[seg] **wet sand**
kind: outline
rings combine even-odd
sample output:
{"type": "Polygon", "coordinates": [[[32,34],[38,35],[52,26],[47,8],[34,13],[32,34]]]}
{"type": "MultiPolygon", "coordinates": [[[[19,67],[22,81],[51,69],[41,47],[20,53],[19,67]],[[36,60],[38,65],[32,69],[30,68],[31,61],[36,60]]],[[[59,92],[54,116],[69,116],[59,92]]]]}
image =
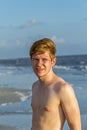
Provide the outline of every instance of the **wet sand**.
{"type": "Polygon", "coordinates": [[[14,103],[22,101],[22,98],[26,96],[28,97],[28,95],[29,97],[31,92],[27,90],[14,89],[8,88],[0,88],[0,104],[9,103],[14,103]]]}
{"type": "Polygon", "coordinates": [[[0,130],[16,130],[18,129],[8,126],[6,126],[0,125],[0,130]]]}

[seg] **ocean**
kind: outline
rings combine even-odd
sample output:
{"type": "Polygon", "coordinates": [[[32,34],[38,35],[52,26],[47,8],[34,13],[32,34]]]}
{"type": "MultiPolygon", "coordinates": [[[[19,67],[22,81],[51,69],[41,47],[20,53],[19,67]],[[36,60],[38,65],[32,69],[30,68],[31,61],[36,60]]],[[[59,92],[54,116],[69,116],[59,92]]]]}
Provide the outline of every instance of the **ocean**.
{"type": "MultiPolygon", "coordinates": [[[[30,130],[31,126],[32,115],[31,102],[32,93],[31,92],[32,87],[32,83],[37,80],[37,78],[35,74],[33,73],[29,58],[21,58],[19,59],[1,59],[0,62],[0,130],[30,130]]],[[[87,55],[74,55],[70,56],[58,56],[57,58],[57,62],[53,69],[56,74],[65,79],[65,80],[71,84],[75,91],[79,104],[81,112],[81,118],[82,126],[82,130],[86,130],[87,128],[87,55]]],[[[63,130],[69,130],[67,123],[66,121],[63,130]]]]}

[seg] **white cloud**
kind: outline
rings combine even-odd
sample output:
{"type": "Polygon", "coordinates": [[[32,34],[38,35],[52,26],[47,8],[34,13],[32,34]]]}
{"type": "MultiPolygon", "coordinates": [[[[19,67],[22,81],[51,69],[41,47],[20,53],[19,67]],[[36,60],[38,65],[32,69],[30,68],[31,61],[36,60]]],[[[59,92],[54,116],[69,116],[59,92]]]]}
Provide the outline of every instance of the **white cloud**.
{"type": "Polygon", "coordinates": [[[15,40],[14,42],[10,42],[6,41],[8,42],[4,41],[1,41],[0,44],[0,49],[5,48],[5,49],[8,48],[6,49],[10,48],[8,49],[13,48],[23,48],[24,46],[24,42],[20,40],[15,40]]]}
{"type": "Polygon", "coordinates": [[[21,29],[25,29],[30,27],[38,23],[36,19],[31,19],[33,20],[30,20],[22,25],[21,25],[17,28],[21,29]]]}
{"type": "Polygon", "coordinates": [[[57,38],[54,34],[51,39],[55,42],[57,41],[57,38]]]}
{"type": "Polygon", "coordinates": [[[58,39],[54,34],[51,39],[56,43],[62,44],[65,43],[64,37],[63,39],[62,37],[58,39]]]}
{"type": "Polygon", "coordinates": [[[41,22],[39,22],[35,19],[32,19],[23,24],[18,26],[16,26],[12,24],[11,24],[7,26],[0,26],[0,29],[4,29],[11,28],[9,29],[13,28],[24,29],[26,29],[30,27],[39,23],[41,22]]]}
{"type": "Polygon", "coordinates": [[[64,38],[60,38],[59,40],[58,38],[58,43],[62,44],[63,43],[65,42],[64,38]]]}

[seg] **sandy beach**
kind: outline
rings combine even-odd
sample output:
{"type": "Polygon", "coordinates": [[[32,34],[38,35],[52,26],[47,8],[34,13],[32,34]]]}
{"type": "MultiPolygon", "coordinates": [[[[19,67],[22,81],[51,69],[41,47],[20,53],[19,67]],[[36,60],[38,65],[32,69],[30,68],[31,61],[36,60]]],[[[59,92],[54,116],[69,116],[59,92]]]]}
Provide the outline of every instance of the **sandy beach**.
{"type": "Polygon", "coordinates": [[[0,130],[16,130],[18,129],[8,126],[6,126],[0,125],[0,130]]]}

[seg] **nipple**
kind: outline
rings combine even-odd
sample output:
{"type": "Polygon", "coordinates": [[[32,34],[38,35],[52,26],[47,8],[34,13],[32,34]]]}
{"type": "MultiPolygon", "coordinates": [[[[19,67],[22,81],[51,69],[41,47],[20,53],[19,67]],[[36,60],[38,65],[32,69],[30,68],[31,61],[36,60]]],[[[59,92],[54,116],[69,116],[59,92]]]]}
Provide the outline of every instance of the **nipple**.
{"type": "Polygon", "coordinates": [[[47,107],[44,107],[44,110],[49,112],[51,110],[47,107]]]}

